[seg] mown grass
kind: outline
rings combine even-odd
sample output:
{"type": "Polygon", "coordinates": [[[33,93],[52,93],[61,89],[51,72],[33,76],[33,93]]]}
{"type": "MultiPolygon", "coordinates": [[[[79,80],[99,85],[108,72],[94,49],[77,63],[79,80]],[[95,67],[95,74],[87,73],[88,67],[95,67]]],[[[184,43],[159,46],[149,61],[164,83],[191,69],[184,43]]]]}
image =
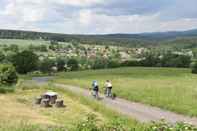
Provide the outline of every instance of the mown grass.
{"type": "Polygon", "coordinates": [[[143,103],[151,105],[156,106],[176,112],[193,116],[197,116],[197,75],[191,74],[190,69],[186,69],[178,68],[180,69],[172,68],[152,68],[135,67],[131,68],[122,68],[114,69],[98,70],[94,70],[74,72],[60,73],[55,81],[61,83],[79,86],[85,88],[90,88],[92,80],[98,80],[101,88],[103,87],[105,80],[111,80],[113,84],[113,90],[118,96],[129,100],[143,103]]]}
{"type": "Polygon", "coordinates": [[[38,127],[53,127],[55,126],[60,127],[64,127],[69,130],[70,130],[75,127],[75,124],[79,121],[86,117],[86,114],[91,113],[95,114],[99,119],[104,120],[104,117],[99,113],[95,112],[90,108],[89,107],[84,105],[77,101],[75,101],[63,92],[57,92],[59,93],[59,97],[64,100],[66,107],[67,108],[42,108],[33,104],[35,98],[50,89],[52,89],[47,86],[42,85],[42,88],[35,84],[31,83],[27,83],[22,85],[18,85],[18,86],[14,93],[2,94],[0,96],[0,101],[1,105],[0,112],[0,123],[6,123],[8,124],[4,126],[2,125],[1,124],[0,129],[2,128],[9,127],[9,125],[13,125],[13,127],[16,126],[17,128],[21,127],[16,125],[21,125],[21,121],[25,123],[24,127],[34,125],[38,125],[38,127]]]}
{"type": "Polygon", "coordinates": [[[0,131],[10,131],[14,130],[19,131],[36,131],[53,130],[55,131],[76,130],[76,126],[80,121],[84,121],[88,114],[93,114],[97,117],[99,126],[107,123],[111,123],[114,121],[120,122],[124,126],[141,131],[143,129],[146,127],[144,125],[139,123],[134,120],[128,118],[108,109],[103,105],[94,100],[91,100],[79,95],[76,95],[72,93],[62,89],[56,88],[53,84],[39,85],[33,82],[29,81],[19,81],[19,82],[14,93],[1,94],[0,97],[1,108],[0,109],[0,131]],[[40,106],[33,104],[35,98],[48,90],[51,90],[57,92],[60,99],[63,99],[66,106],[65,108],[41,108],[40,106]]]}
{"type": "Polygon", "coordinates": [[[8,124],[9,121],[5,122],[1,122],[0,125],[0,131],[66,131],[67,129],[63,127],[50,126],[37,124],[32,124],[30,121],[29,123],[21,121],[21,122],[17,124],[15,123],[10,123],[8,124]]]}

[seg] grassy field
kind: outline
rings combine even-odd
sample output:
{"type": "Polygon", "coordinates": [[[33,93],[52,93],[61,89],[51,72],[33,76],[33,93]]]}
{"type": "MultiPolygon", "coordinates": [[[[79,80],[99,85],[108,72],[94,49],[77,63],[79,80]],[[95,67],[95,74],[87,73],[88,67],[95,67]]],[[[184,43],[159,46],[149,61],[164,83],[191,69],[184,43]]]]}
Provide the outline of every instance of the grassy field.
{"type": "Polygon", "coordinates": [[[46,89],[48,88],[42,88],[44,89],[39,88],[41,89],[22,90],[18,90],[17,89],[15,93],[5,94],[0,96],[1,109],[0,110],[0,121],[10,121],[13,123],[19,123],[22,121],[26,122],[30,122],[34,124],[49,125],[54,126],[52,125],[58,126],[58,125],[62,126],[66,126],[66,128],[70,129],[77,122],[82,118],[86,116],[84,115],[90,112],[94,113],[99,117],[97,118],[103,119],[103,116],[100,114],[95,112],[86,106],[81,104],[78,102],[73,100],[67,95],[59,92],[61,97],[63,98],[67,106],[66,109],[49,108],[45,109],[46,108],[41,108],[38,106],[33,105],[33,99],[48,90],[46,89]]]}
{"type": "Polygon", "coordinates": [[[20,46],[21,47],[25,47],[31,45],[36,45],[49,44],[49,41],[39,40],[27,40],[13,39],[0,39],[0,45],[6,44],[4,45],[10,45],[14,44],[20,46]]]}
{"type": "Polygon", "coordinates": [[[106,108],[100,103],[94,100],[89,100],[81,96],[77,96],[71,93],[61,89],[54,88],[52,84],[42,86],[42,88],[34,83],[27,82],[19,82],[16,89],[13,93],[0,94],[0,101],[1,105],[0,112],[0,130],[4,131],[4,129],[9,130],[18,130],[23,131],[21,130],[27,131],[26,130],[30,131],[37,130],[41,131],[41,129],[48,130],[47,126],[55,130],[59,130],[63,127],[69,130],[73,130],[75,128],[76,124],[82,121],[86,118],[88,114],[94,114],[98,120],[98,124],[101,124],[114,121],[116,120],[116,118],[120,119],[126,127],[130,127],[135,128],[140,131],[144,126],[138,123],[134,120],[128,118],[110,110],[106,108]],[[33,104],[34,98],[49,90],[52,90],[58,92],[60,98],[63,99],[66,106],[65,108],[42,108],[38,106],[33,104]]]}
{"type": "Polygon", "coordinates": [[[104,83],[107,79],[111,80],[113,84],[113,90],[118,96],[129,100],[143,103],[151,105],[156,106],[176,112],[183,114],[186,114],[192,116],[197,116],[197,75],[191,74],[189,69],[162,68],[134,68],[122,68],[105,70],[87,71],[74,72],[62,73],[58,74],[57,79],[54,81],[61,83],[80,86],[84,88],[90,88],[92,80],[98,80],[101,88],[103,87],[104,83]]]}

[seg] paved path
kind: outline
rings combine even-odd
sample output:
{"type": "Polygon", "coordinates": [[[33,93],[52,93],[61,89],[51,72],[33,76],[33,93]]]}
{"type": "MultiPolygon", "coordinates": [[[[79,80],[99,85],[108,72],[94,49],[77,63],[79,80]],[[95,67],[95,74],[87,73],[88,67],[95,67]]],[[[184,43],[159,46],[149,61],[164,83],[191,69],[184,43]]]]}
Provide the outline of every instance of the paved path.
{"type": "MultiPolygon", "coordinates": [[[[160,121],[158,120],[164,119],[169,122],[172,123],[180,122],[180,121],[195,125],[197,126],[197,117],[193,118],[186,116],[174,113],[169,111],[163,110],[159,108],[146,105],[139,103],[128,101],[120,98],[116,98],[115,100],[101,96],[103,99],[100,101],[102,102],[108,107],[125,115],[130,116],[141,122],[160,121]]],[[[63,88],[63,89],[71,91],[71,92],[85,96],[87,96],[87,98],[92,98],[92,97],[89,90],[83,89],[79,87],[66,85],[60,84],[54,84],[56,87],[63,88]]]]}

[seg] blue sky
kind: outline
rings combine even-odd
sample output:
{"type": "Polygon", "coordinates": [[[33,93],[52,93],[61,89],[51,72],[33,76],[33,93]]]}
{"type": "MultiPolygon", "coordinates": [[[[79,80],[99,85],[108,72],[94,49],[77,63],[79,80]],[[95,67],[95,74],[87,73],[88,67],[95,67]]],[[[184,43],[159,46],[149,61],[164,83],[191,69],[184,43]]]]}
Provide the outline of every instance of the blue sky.
{"type": "Polygon", "coordinates": [[[12,29],[29,30],[49,32],[53,32],[73,34],[93,34],[97,33],[101,34],[106,33],[135,33],[150,32],[182,30],[187,30],[197,28],[197,0],[0,0],[0,29],[12,29]]]}

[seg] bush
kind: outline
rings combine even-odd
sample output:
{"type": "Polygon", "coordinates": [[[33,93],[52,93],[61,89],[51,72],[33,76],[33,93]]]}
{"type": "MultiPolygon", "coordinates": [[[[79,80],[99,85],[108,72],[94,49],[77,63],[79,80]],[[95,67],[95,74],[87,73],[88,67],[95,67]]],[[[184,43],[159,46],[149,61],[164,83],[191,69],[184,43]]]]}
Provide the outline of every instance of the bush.
{"type": "Polygon", "coordinates": [[[16,54],[16,52],[11,51],[7,51],[5,57],[4,61],[8,63],[14,63],[12,62],[14,57],[16,54]]]}
{"type": "Polygon", "coordinates": [[[11,93],[9,92],[14,92],[14,88],[12,87],[8,87],[0,86],[0,94],[11,93]]]}
{"type": "Polygon", "coordinates": [[[147,52],[144,54],[143,55],[143,59],[138,63],[132,62],[134,63],[124,63],[126,64],[130,64],[135,65],[136,63],[136,66],[154,67],[181,67],[185,68],[189,67],[189,66],[191,62],[191,56],[186,55],[184,54],[180,54],[169,51],[166,53],[153,52],[155,51],[151,52],[147,52]]]}
{"type": "Polygon", "coordinates": [[[71,71],[75,71],[79,69],[79,64],[77,60],[73,58],[71,59],[69,59],[67,63],[68,68],[69,67],[71,71]]]}
{"type": "Polygon", "coordinates": [[[163,67],[189,67],[189,66],[191,62],[191,57],[186,55],[174,54],[170,52],[169,51],[166,55],[165,53],[161,61],[163,67]]]}
{"type": "Polygon", "coordinates": [[[47,52],[48,50],[46,45],[40,45],[39,48],[40,51],[43,52],[47,52]]]}
{"type": "Polygon", "coordinates": [[[134,60],[129,60],[131,61],[126,61],[121,63],[121,66],[141,66],[142,65],[140,61],[134,60]]]}
{"type": "Polygon", "coordinates": [[[0,53],[0,62],[1,62],[5,59],[5,55],[1,52],[0,53]]]}
{"type": "Polygon", "coordinates": [[[126,122],[127,124],[127,120],[122,119],[117,117],[117,118],[114,119],[110,122],[102,126],[101,129],[103,131],[135,131],[135,127],[132,128],[130,127],[125,126],[127,125],[126,122]]]}
{"type": "Polygon", "coordinates": [[[52,71],[52,69],[55,65],[55,61],[51,59],[45,58],[47,59],[42,60],[40,63],[39,68],[41,72],[47,73],[51,73],[52,71]]]}
{"type": "Polygon", "coordinates": [[[191,66],[191,70],[193,74],[197,74],[197,61],[196,61],[192,63],[191,66]]]}
{"type": "Polygon", "coordinates": [[[18,45],[13,44],[9,46],[9,50],[14,52],[18,52],[19,50],[19,49],[18,45]]]}
{"type": "Polygon", "coordinates": [[[1,64],[0,67],[0,84],[15,84],[16,83],[18,78],[16,72],[16,71],[13,65],[7,64],[1,64]]]}
{"type": "Polygon", "coordinates": [[[173,124],[173,125],[168,123],[163,120],[159,121],[161,122],[152,122],[148,128],[147,131],[171,131],[169,130],[176,131],[196,131],[197,129],[197,128],[191,125],[185,123],[181,123],[181,122],[173,124]]]}
{"type": "Polygon", "coordinates": [[[156,53],[158,52],[153,52],[155,51],[151,52],[148,52],[144,54],[144,59],[142,60],[141,61],[142,66],[153,67],[157,66],[160,62],[159,54],[156,53]]]}
{"type": "Polygon", "coordinates": [[[66,64],[65,60],[64,60],[60,58],[59,57],[56,61],[57,65],[57,70],[59,71],[63,71],[65,68],[65,64],[66,64]]]}
{"type": "Polygon", "coordinates": [[[98,126],[97,125],[98,120],[97,120],[95,115],[93,114],[88,114],[86,120],[84,121],[79,122],[76,126],[76,129],[74,130],[79,131],[100,131],[98,126]]]}
{"type": "Polygon", "coordinates": [[[99,57],[95,59],[92,67],[94,69],[103,69],[108,67],[108,61],[106,59],[102,58],[99,58],[99,57]]]}
{"type": "Polygon", "coordinates": [[[118,119],[113,119],[113,121],[112,122],[108,122],[105,124],[98,124],[99,120],[97,119],[96,115],[92,114],[88,114],[86,119],[83,121],[79,122],[76,126],[74,130],[77,131],[127,131],[134,130],[136,129],[132,129],[125,126],[125,121],[119,118],[120,119],[116,118],[118,119]]]}
{"type": "Polygon", "coordinates": [[[18,73],[25,74],[34,70],[37,68],[38,58],[38,56],[34,53],[31,51],[23,51],[18,53],[17,53],[13,56],[12,61],[12,62],[16,68],[16,69],[18,73]]]}
{"type": "Polygon", "coordinates": [[[120,67],[120,63],[117,61],[113,60],[109,60],[108,63],[108,68],[115,68],[120,67]]]}

